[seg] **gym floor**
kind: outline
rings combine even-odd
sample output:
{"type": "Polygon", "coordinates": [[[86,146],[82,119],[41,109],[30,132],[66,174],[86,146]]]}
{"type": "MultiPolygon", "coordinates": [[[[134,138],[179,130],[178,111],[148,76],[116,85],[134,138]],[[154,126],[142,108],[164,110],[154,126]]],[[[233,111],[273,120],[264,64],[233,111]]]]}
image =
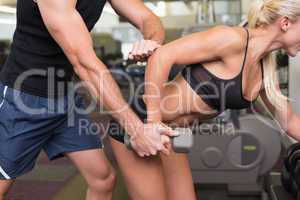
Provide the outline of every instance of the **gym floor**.
{"type": "MultiPolygon", "coordinates": [[[[62,159],[50,163],[45,155],[46,154],[41,154],[35,170],[31,173],[19,179],[13,187],[8,196],[8,200],[79,200],[83,200],[85,196],[86,185],[83,179],[79,174],[74,166],[66,159],[62,159]]],[[[256,197],[228,197],[225,189],[219,189],[213,188],[209,189],[205,188],[201,188],[201,186],[196,186],[198,192],[198,196],[203,200],[260,200],[256,197]]],[[[118,180],[114,195],[113,200],[125,200],[129,199],[124,185],[122,181],[122,177],[118,173],[118,180]]]]}
{"type": "MultiPolygon", "coordinates": [[[[41,154],[39,161],[34,171],[18,180],[8,195],[8,200],[79,200],[83,200],[85,196],[86,184],[75,168],[67,159],[63,159],[50,163],[45,155],[41,154]]],[[[219,188],[203,188],[200,186],[196,186],[198,195],[201,200],[258,200],[261,198],[255,197],[229,197],[227,194],[225,189],[219,188]]],[[[122,177],[118,173],[118,180],[116,188],[115,188],[113,200],[125,200],[129,199],[124,185],[122,181],[122,177]]]]}

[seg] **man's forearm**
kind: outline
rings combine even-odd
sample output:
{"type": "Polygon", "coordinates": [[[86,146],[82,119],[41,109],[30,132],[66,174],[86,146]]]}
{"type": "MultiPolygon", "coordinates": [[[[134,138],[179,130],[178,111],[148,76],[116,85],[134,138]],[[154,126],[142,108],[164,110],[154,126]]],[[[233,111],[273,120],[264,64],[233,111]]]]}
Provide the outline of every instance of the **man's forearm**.
{"type": "Polygon", "coordinates": [[[143,124],[136,114],[134,113],[124,99],[120,90],[118,86],[115,81],[111,75],[110,71],[100,61],[95,58],[94,61],[89,60],[88,63],[82,62],[74,68],[79,77],[85,82],[87,86],[90,91],[110,113],[122,126],[129,134],[134,135],[139,132],[143,124]]]}
{"type": "Polygon", "coordinates": [[[148,40],[152,40],[157,42],[162,45],[165,39],[165,31],[161,21],[158,17],[153,14],[152,14],[145,17],[144,17],[142,25],[139,28],[144,37],[144,39],[148,40]]]}

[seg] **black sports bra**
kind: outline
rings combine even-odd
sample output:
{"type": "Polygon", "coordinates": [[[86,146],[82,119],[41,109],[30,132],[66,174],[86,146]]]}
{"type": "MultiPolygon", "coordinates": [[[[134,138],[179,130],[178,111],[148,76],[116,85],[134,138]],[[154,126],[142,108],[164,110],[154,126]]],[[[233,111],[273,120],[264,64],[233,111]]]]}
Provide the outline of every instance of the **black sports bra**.
{"type": "MultiPolygon", "coordinates": [[[[257,98],[253,101],[250,101],[244,98],[243,93],[242,82],[243,72],[246,61],[248,51],[249,37],[249,30],[245,29],[247,33],[247,40],[244,58],[242,68],[240,73],[235,77],[231,79],[223,79],[219,78],[210,72],[200,63],[186,66],[181,73],[185,79],[197,94],[201,97],[204,102],[212,108],[217,110],[221,112],[227,109],[240,109],[249,108],[252,102],[254,102],[257,98]]],[[[263,66],[262,68],[262,77],[263,75],[263,66]]]]}

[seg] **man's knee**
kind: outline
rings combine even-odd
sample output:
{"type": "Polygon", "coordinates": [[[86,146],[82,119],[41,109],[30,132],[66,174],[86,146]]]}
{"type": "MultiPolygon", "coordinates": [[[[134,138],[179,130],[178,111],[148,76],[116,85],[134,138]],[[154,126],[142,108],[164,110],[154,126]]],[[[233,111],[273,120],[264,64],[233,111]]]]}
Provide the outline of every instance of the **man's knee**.
{"type": "Polygon", "coordinates": [[[4,200],[4,198],[13,182],[14,181],[6,181],[0,180],[0,200],[4,200]]]}
{"type": "Polygon", "coordinates": [[[112,170],[111,170],[105,174],[105,176],[98,174],[100,175],[96,175],[93,177],[88,181],[89,189],[93,190],[92,191],[108,193],[112,192],[116,181],[116,175],[114,171],[112,170]]]}

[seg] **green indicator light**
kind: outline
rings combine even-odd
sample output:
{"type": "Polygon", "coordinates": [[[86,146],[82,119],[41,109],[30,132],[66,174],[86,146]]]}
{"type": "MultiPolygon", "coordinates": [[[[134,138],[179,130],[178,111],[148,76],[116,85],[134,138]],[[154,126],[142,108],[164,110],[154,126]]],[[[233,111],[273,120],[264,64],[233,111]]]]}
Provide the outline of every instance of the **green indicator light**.
{"type": "Polygon", "coordinates": [[[242,148],[246,151],[256,151],[257,149],[257,147],[253,145],[247,145],[242,148]]]}

